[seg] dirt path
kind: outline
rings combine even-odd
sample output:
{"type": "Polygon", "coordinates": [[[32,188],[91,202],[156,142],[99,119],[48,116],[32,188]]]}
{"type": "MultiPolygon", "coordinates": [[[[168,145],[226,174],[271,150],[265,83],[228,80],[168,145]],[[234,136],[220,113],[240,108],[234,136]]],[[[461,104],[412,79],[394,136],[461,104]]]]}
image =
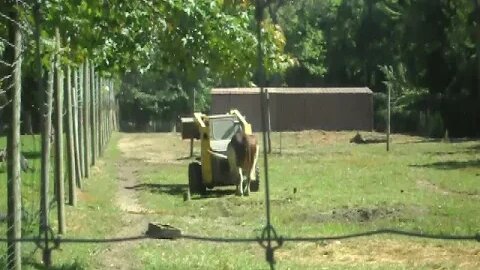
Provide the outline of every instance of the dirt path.
{"type": "MultiPolygon", "coordinates": [[[[135,189],[130,188],[137,184],[138,180],[135,173],[141,165],[139,160],[133,160],[128,157],[128,153],[129,149],[122,148],[122,142],[126,138],[122,138],[119,143],[119,147],[122,153],[122,157],[116,164],[118,171],[117,175],[118,185],[115,198],[115,204],[122,210],[122,226],[119,231],[115,236],[118,237],[124,237],[141,235],[145,233],[149,220],[147,215],[149,211],[141,206],[138,201],[135,189]]],[[[132,251],[139,242],[121,242],[109,246],[106,251],[100,255],[103,269],[139,269],[139,262],[134,260],[135,256],[132,256],[132,251]]]]}

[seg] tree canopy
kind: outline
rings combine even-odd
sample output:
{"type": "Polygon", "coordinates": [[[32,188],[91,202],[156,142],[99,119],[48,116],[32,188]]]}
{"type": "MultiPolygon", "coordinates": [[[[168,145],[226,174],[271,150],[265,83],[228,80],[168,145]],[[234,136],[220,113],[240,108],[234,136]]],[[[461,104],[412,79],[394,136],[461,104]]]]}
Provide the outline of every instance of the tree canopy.
{"type": "Polygon", "coordinates": [[[287,38],[286,52],[292,55],[299,63],[286,71],[285,83],[290,86],[307,86],[316,85],[339,86],[367,86],[377,93],[377,128],[381,125],[386,100],[381,93],[385,93],[388,86],[398,90],[402,104],[394,114],[394,128],[398,131],[415,131],[422,126],[421,115],[426,115],[439,126],[445,126],[452,134],[459,136],[480,134],[480,93],[478,79],[477,49],[480,43],[480,19],[478,11],[478,1],[474,0],[453,1],[449,0],[360,0],[356,1],[340,0],[317,1],[313,0],[301,0],[297,1],[282,1],[277,14],[279,23],[287,38]]]}
{"type": "MultiPolygon", "coordinates": [[[[436,135],[426,131],[448,129],[453,136],[478,135],[480,131],[480,89],[479,85],[480,19],[478,0],[357,0],[269,0],[265,10],[266,18],[262,25],[267,82],[272,86],[369,86],[375,93],[376,127],[381,130],[385,111],[385,94],[387,87],[395,91],[394,131],[421,131],[436,135]]],[[[52,38],[57,27],[61,31],[64,47],[62,51],[65,64],[76,65],[88,58],[93,60],[97,69],[105,75],[115,77],[122,110],[126,116],[137,116],[126,120],[142,123],[155,119],[170,120],[181,114],[190,113],[194,105],[196,110],[208,110],[208,91],[213,87],[254,86],[257,81],[255,0],[160,0],[156,1],[84,0],[43,0],[41,6],[43,53],[43,64],[48,67],[49,52],[53,51],[52,38]]],[[[30,8],[22,7],[31,26],[35,23],[30,8]]],[[[33,57],[27,55],[25,62],[32,63],[33,57]]],[[[6,36],[5,29],[0,27],[0,36],[6,36]]],[[[26,79],[31,76],[32,71],[26,70],[26,79]]],[[[30,64],[24,69],[32,69],[30,64]]]]}

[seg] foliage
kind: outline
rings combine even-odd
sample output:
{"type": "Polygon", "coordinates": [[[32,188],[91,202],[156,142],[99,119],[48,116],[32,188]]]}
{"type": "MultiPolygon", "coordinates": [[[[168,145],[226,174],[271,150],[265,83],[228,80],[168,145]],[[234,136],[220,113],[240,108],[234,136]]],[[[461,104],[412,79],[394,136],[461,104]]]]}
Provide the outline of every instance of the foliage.
{"type": "MultiPolygon", "coordinates": [[[[480,82],[478,78],[480,47],[480,12],[474,12],[478,5],[476,1],[426,0],[323,0],[275,0],[266,5],[266,18],[262,25],[262,36],[264,40],[264,64],[268,81],[271,86],[367,86],[377,93],[385,93],[386,87],[384,81],[393,81],[381,67],[402,67],[408,76],[401,79],[407,90],[399,92],[399,108],[417,116],[421,111],[438,112],[452,136],[476,135],[480,133],[480,82]],[[413,105],[414,100],[426,100],[413,105]]],[[[197,93],[195,102],[199,110],[206,109],[209,88],[218,87],[255,86],[257,69],[254,0],[162,0],[158,1],[82,0],[65,1],[57,0],[45,0],[42,9],[42,61],[47,70],[54,47],[52,39],[57,26],[61,32],[64,46],[61,52],[63,63],[76,65],[88,58],[93,60],[98,70],[104,74],[118,78],[117,85],[122,84],[122,102],[132,113],[144,111],[147,118],[160,116],[166,118],[190,112],[193,106],[193,92],[197,93]]],[[[32,96],[33,56],[31,52],[24,56],[25,96],[32,96]]],[[[29,26],[34,25],[32,10],[23,7],[29,26]]],[[[395,77],[401,76],[401,70],[391,70],[395,77]]],[[[5,27],[1,26],[0,36],[6,37],[5,27]]]]}
{"type": "MultiPolygon", "coordinates": [[[[424,111],[425,105],[427,102],[428,90],[423,88],[418,88],[410,83],[407,77],[406,67],[401,64],[394,68],[391,66],[380,66],[379,68],[382,72],[386,80],[384,82],[386,88],[390,90],[391,96],[391,115],[393,126],[393,131],[398,132],[403,132],[415,130],[420,126],[419,117],[419,113],[424,111]]],[[[382,100],[378,108],[383,122],[387,121],[387,113],[388,99],[386,94],[383,94],[382,100]]]]}
{"type": "MultiPolygon", "coordinates": [[[[252,85],[257,63],[255,50],[257,42],[254,32],[253,21],[253,7],[247,3],[240,5],[224,4],[213,1],[184,1],[179,0],[164,2],[155,7],[162,11],[164,28],[158,29],[155,43],[152,42],[153,50],[148,61],[149,65],[145,68],[137,68],[126,74],[123,81],[121,101],[129,107],[123,109],[132,111],[138,110],[149,113],[138,113],[144,116],[142,122],[149,122],[151,117],[159,116],[163,119],[168,120],[174,119],[178,115],[192,112],[194,102],[196,110],[206,110],[207,106],[209,89],[215,86],[243,86],[252,85]],[[132,76],[136,76],[135,83],[131,84],[132,76]]],[[[268,74],[282,72],[289,64],[289,57],[283,54],[285,39],[280,29],[272,23],[267,22],[263,24],[265,41],[265,66],[268,74]]]]}
{"type": "MultiPolygon", "coordinates": [[[[198,105],[196,109],[203,110],[207,108],[209,89],[214,86],[253,86],[257,67],[254,4],[250,1],[233,1],[211,0],[193,1],[189,0],[133,1],[108,0],[102,1],[89,0],[85,1],[77,0],[72,1],[46,0],[40,3],[41,21],[42,64],[45,70],[49,69],[53,53],[59,53],[62,63],[77,66],[87,59],[92,59],[96,69],[104,75],[119,78],[121,108],[129,111],[131,116],[136,116],[144,122],[148,122],[152,118],[160,116],[165,119],[173,119],[176,115],[190,112],[194,103],[198,105]],[[55,50],[54,36],[57,29],[61,32],[62,48],[59,52],[55,50]]],[[[280,28],[270,22],[264,22],[263,27],[263,35],[266,41],[264,49],[267,74],[283,72],[291,62],[287,55],[283,54],[285,38],[280,28]]],[[[36,92],[33,82],[35,66],[33,50],[24,56],[24,71],[26,96],[34,96],[36,92]]],[[[33,31],[35,23],[34,7],[20,6],[20,10],[26,15],[26,23],[33,31]]],[[[34,48],[34,40],[31,36],[28,48],[34,48]]],[[[28,108],[35,108],[25,99],[28,108]]],[[[0,35],[6,36],[2,27],[0,35]]]]}
{"type": "MultiPolygon", "coordinates": [[[[474,1],[424,0],[361,0],[357,1],[339,0],[320,1],[308,0],[278,1],[283,3],[278,10],[279,23],[286,34],[287,40],[286,50],[299,64],[287,71],[286,82],[288,86],[321,86],[325,85],[340,86],[367,86],[377,93],[384,93],[387,86],[383,82],[392,81],[393,77],[387,78],[385,66],[402,67],[401,70],[390,70],[390,74],[399,77],[396,83],[403,86],[406,91],[400,91],[397,103],[399,109],[418,118],[419,111],[438,112],[453,136],[478,134],[480,130],[480,112],[477,108],[480,99],[479,82],[472,79],[477,77],[476,48],[480,48],[480,39],[478,34],[480,23],[480,15],[474,13],[474,1]],[[312,28],[318,34],[312,39],[312,28]],[[305,53],[312,54],[311,58],[305,58],[305,53]],[[423,100],[414,106],[414,100],[423,100]],[[409,76],[401,78],[403,72],[409,76]],[[316,51],[311,48],[323,48],[316,51]],[[318,61],[312,63],[312,58],[318,61]]],[[[405,130],[414,131],[416,125],[411,125],[405,130]]],[[[399,122],[400,126],[408,123],[399,122]]],[[[375,106],[381,110],[381,106],[375,106]]]]}

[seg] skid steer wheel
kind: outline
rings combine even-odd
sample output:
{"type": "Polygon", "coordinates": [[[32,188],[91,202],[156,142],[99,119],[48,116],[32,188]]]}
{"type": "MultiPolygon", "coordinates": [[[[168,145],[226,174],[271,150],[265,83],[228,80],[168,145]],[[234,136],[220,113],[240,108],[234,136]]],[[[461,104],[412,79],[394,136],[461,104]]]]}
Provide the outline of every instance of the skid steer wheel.
{"type": "Polygon", "coordinates": [[[253,192],[257,192],[259,191],[260,179],[260,172],[258,167],[256,167],[255,172],[255,181],[251,181],[250,184],[250,190],[253,192]]]}
{"type": "Polygon", "coordinates": [[[189,176],[188,174],[189,182],[189,189],[191,194],[203,194],[206,192],[206,188],[202,181],[201,164],[198,162],[191,162],[189,165],[189,176]]]}

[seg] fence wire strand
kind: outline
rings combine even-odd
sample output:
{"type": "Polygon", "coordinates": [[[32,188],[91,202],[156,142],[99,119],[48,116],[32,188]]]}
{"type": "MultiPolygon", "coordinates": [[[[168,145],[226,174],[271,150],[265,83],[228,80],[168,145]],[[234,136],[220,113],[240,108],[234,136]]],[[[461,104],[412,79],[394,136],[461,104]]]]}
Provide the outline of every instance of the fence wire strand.
{"type": "Polygon", "coordinates": [[[10,22],[14,24],[21,30],[29,34],[33,33],[32,32],[32,30],[27,28],[26,26],[11,18],[7,15],[2,12],[0,12],[0,17],[1,17],[10,22]]]}
{"type": "MultiPolygon", "coordinates": [[[[462,235],[440,234],[427,233],[394,229],[380,229],[368,231],[334,236],[322,236],[304,237],[300,236],[284,237],[279,237],[277,240],[284,243],[289,242],[314,242],[340,240],[345,240],[357,238],[369,237],[379,235],[393,235],[402,236],[425,239],[461,241],[475,241],[480,242],[480,233],[472,235],[462,235]]],[[[132,236],[113,238],[64,238],[62,237],[52,238],[51,241],[59,243],[87,243],[92,244],[111,243],[115,243],[135,241],[140,241],[150,239],[158,239],[156,238],[144,234],[132,236]]],[[[188,234],[184,234],[173,239],[180,239],[204,242],[225,243],[258,243],[265,240],[259,237],[251,238],[240,238],[218,237],[205,236],[188,234]]],[[[19,239],[12,240],[16,242],[35,243],[45,239],[42,237],[24,237],[19,239]]],[[[7,242],[7,238],[0,238],[0,242],[7,242]]]]}

